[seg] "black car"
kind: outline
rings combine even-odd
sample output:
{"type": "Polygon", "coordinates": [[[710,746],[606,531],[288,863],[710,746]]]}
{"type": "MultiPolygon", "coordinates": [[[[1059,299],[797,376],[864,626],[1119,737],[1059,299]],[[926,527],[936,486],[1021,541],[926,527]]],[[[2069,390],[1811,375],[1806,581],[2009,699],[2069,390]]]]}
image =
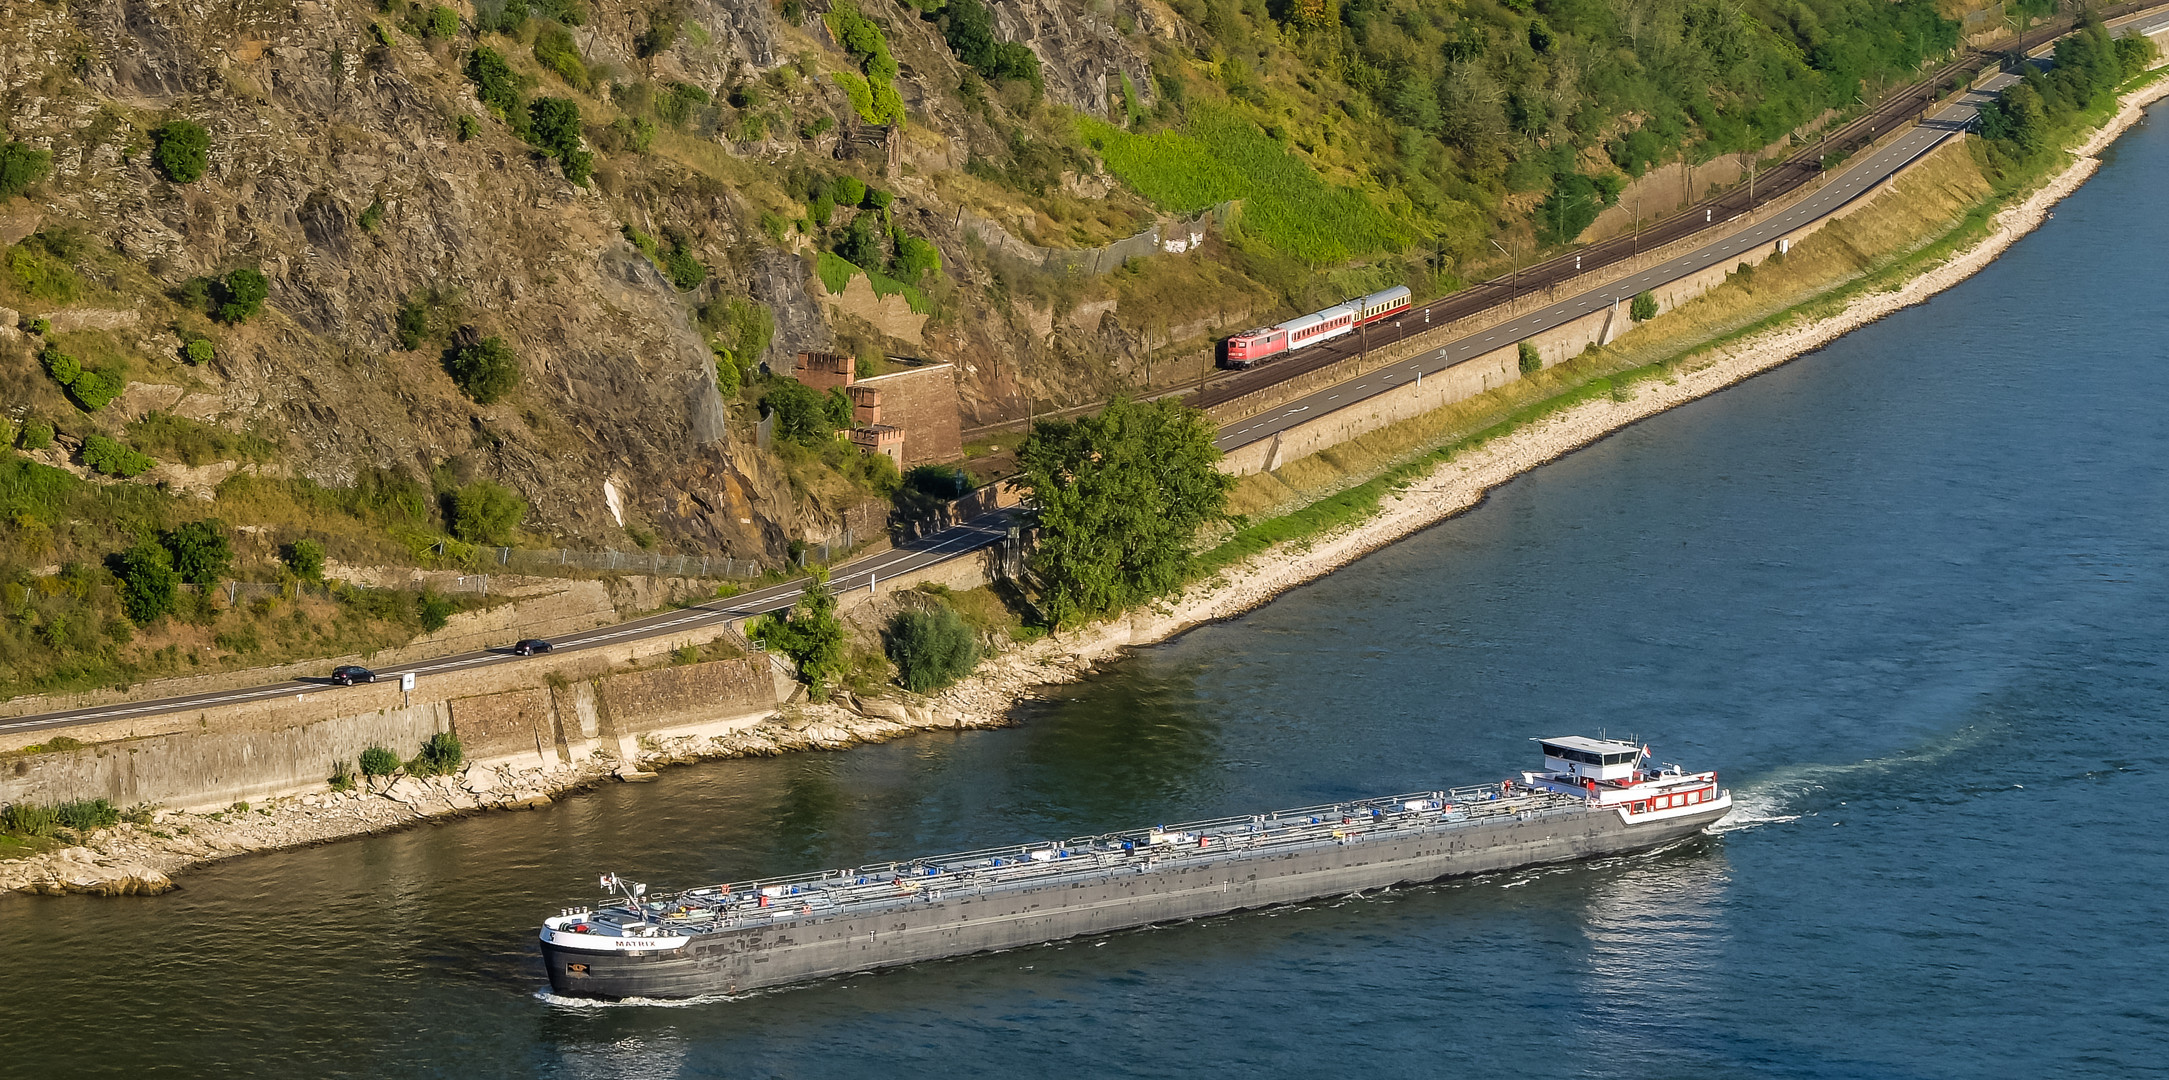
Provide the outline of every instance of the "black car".
{"type": "Polygon", "coordinates": [[[541,639],[524,639],[517,642],[512,649],[515,654],[523,656],[530,656],[552,652],[554,647],[551,642],[541,639]]]}
{"type": "Polygon", "coordinates": [[[378,675],[369,669],[358,666],[348,665],[337,667],[331,672],[330,679],[334,684],[348,686],[360,683],[375,683],[378,675]]]}

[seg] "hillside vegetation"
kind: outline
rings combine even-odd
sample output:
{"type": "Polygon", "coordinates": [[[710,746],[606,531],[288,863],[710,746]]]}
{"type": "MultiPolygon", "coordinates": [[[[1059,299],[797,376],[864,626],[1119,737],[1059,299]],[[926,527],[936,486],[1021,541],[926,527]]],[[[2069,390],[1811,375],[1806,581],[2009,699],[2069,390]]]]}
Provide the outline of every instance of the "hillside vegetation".
{"type": "Polygon", "coordinates": [[[827,436],[839,414],[807,406],[778,373],[800,349],[850,352],[870,374],[900,355],[954,363],[967,426],[1197,377],[1215,335],[1397,282],[1436,294],[1540,246],[1567,244],[1651,165],[1759,148],[1827,122],[1955,48],[1959,24],[1927,0],[1177,0],[782,0],[475,0],[471,3],[233,0],[191,8],[80,0],[0,10],[0,696],[405,640],[443,616],[443,602],[416,593],[385,600],[317,581],[312,562],[467,566],[495,545],[711,553],[771,564],[839,532],[845,511],[897,495],[900,477],[827,436]],[[1205,210],[1216,214],[1207,242],[1181,255],[1135,257],[1097,278],[994,254],[981,221],[1036,249],[1091,248],[1205,210]],[[231,558],[166,604],[128,604],[193,524],[224,538],[231,558]],[[862,278],[891,315],[841,303],[862,278]],[[755,425],[781,407],[786,434],[762,444],[755,425]],[[211,579],[259,584],[255,599],[211,579]],[[284,633],[294,617],[326,632],[284,633]]]}

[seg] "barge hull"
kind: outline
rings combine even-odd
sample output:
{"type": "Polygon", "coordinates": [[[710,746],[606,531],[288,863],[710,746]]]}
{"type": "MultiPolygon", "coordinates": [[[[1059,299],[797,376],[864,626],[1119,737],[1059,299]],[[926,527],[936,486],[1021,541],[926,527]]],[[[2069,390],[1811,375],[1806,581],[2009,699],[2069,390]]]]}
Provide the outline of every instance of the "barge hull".
{"type": "Polygon", "coordinates": [[[1398,837],[1275,853],[1232,852],[1223,859],[1188,862],[1142,872],[1130,869],[1040,887],[976,894],[968,887],[941,887],[925,901],[858,915],[816,917],[699,935],[677,948],[642,954],[577,950],[544,940],[542,950],[554,990],[589,999],[677,998],[734,993],[826,977],[1389,887],[1654,848],[1698,832],[1726,812],[1720,806],[1706,812],[1630,824],[1613,812],[1544,813],[1398,837]]]}

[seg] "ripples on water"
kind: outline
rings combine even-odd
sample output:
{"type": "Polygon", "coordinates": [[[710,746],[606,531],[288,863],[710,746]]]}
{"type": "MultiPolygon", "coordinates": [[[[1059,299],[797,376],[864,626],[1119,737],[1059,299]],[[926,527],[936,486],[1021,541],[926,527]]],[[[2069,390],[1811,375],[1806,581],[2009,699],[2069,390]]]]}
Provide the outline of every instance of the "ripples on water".
{"type": "Polygon", "coordinates": [[[2169,138],[2149,127],[2043,231],[1971,283],[1778,372],[1639,426],[1503,489],[1485,506],[1239,620],[1143,653],[1109,676],[1029,708],[1021,727],[821,755],[673,770],[656,784],[607,788],[550,808],[220,865],[158,900],[0,902],[5,1075],[700,1076],[1423,1076],[1510,1071],[1572,1076],[2119,1077],[2159,1071],[2169,1035],[2160,744],[2169,625],[2169,365],[2169,218],[2157,199],[2169,138]],[[1527,766],[1531,736],[1601,728],[1654,741],[1664,758],[1726,770],[1740,807],[1715,834],[1652,853],[1228,917],[675,1007],[603,1007],[548,999],[530,931],[606,868],[666,886],[1487,779],[1527,766]]]}

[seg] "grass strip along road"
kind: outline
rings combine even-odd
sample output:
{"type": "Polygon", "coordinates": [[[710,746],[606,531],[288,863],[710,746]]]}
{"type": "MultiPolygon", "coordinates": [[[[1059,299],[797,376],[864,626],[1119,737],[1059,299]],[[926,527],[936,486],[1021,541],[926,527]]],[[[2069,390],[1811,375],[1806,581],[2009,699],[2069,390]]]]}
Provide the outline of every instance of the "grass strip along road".
{"type": "MultiPolygon", "coordinates": [[[[1867,192],[1946,141],[1968,130],[1978,120],[1979,108],[2019,77],[2004,72],[1962,92],[1898,137],[1828,178],[1821,188],[1767,220],[1646,271],[1605,284],[1509,322],[1455,340],[1411,360],[1367,373],[1223,427],[1215,443],[1224,452],[1268,438],[1285,430],[1601,310],[1626,305],[1634,295],[1708,268],[1724,265],[1838,209],[1867,192]]],[[[1716,208],[1732,207],[1736,215],[1753,213],[1742,191],[1714,202],[1716,208]]],[[[2049,45],[2065,31],[2038,32],[2023,39],[2028,53],[2049,45]]],[[[2165,18],[2155,11],[2125,29],[2143,33],[2165,18]]],[[[1572,255],[1559,259],[1554,278],[1575,275],[1572,255]]],[[[2138,5],[2125,5],[2118,18],[2127,18],[2138,5]]],[[[1731,222],[1713,209],[1712,224],[1731,222]]],[[[1525,270],[1521,294],[1534,291],[1527,278],[1525,270]]],[[[1231,383],[1207,391],[1218,398],[1231,383]]],[[[1918,105],[1921,99],[1909,93],[1900,99],[1918,105]]],[[[1421,308],[1397,320],[1406,325],[1421,308]]],[[[1282,380],[1302,371],[1290,370],[1276,376],[1282,380]]],[[[1267,364],[1254,374],[1265,375],[1273,365],[1267,364]]],[[[1758,190],[1755,207],[1766,201],[1758,190]]]]}
{"type": "MultiPolygon", "coordinates": [[[[1008,537],[1017,512],[1014,507],[993,511],[932,535],[832,568],[829,588],[840,594],[860,589],[875,590],[883,581],[992,546],[1008,537]]],[[[810,579],[800,579],[738,595],[553,639],[554,653],[574,652],[687,631],[788,608],[797,602],[810,579]]],[[[288,695],[335,691],[328,678],[293,679],[255,687],[87,707],[0,720],[0,733],[39,730],[245,703],[288,695]]],[[[528,660],[511,652],[508,641],[506,647],[451,655],[377,672],[380,681],[397,681],[403,673],[424,677],[528,660]]]]}

